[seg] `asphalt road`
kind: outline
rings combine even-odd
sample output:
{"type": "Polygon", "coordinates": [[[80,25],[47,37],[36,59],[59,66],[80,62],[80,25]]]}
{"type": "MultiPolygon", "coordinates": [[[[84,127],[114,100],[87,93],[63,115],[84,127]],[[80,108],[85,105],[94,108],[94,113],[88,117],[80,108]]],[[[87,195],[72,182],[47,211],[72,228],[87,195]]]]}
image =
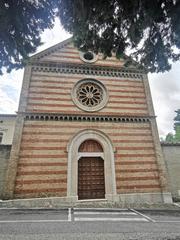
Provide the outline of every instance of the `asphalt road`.
{"type": "Polygon", "coordinates": [[[180,210],[149,210],[127,209],[59,209],[0,209],[0,240],[54,240],[78,240],[84,239],[91,240],[101,239],[126,240],[124,239],[139,240],[143,239],[146,240],[180,240],[180,210]]]}

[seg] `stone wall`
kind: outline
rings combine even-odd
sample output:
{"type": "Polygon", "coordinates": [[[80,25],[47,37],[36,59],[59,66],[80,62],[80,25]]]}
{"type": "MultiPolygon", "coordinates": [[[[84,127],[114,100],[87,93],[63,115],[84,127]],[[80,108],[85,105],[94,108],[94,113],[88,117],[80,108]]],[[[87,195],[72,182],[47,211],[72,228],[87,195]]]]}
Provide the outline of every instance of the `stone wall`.
{"type": "Polygon", "coordinates": [[[1,165],[0,170],[0,199],[2,199],[3,195],[4,188],[5,184],[5,179],[7,167],[8,160],[10,155],[11,145],[0,145],[0,167],[1,165]]]}
{"type": "Polygon", "coordinates": [[[0,144],[5,145],[11,145],[12,143],[14,133],[14,129],[16,120],[16,114],[0,114],[0,132],[2,135],[2,142],[1,140],[0,144]]]}
{"type": "MultiPolygon", "coordinates": [[[[32,70],[31,79],[29,89],[28,99],[26,111],[33,113],[46,113],[75,114],[92,115],[86,111],[82,111],[79,107],[74,104],[73,100],[74,96],[71,95],[72,90],[76,83],[81,80],[87,78],[87,74],[59,74],[52,72],[46,72],[36,71],[32,70]]],[[[103,83],[107,90],[109,97],[108,102],[104,108],[99,111],[93,113],[93,115],[108,116],[148,116],[148,109],[146,97],[144,89],[144,84],[142,79],[124,79],[117,77],[111,78],[108,76],[98,76],[88,75],[88,78],[94,78],[100,82],[103,83]]]]}
{"type": "MultiPolygon", "coordinates": [[[[172,195],[175,200],[180,199],[180,144],[164,144],[164,143],[161,145],[165,161],[167,167],[169,180],[170,184],[171,190],[172,195]]],[[[7,164],[9,158],[11,147],[11,145],[0,145],[0,161],[1,165],[0,172],[0,199],[2,199],[3,191],[4,187],[7,164]]]]}
{"type": "Polygon", "coordinates": [[[99,130],[109,137],[115,149],[115,167],[117,192],[118,194],[129,193],[149,193],[160,192],[161,188],[159,180],[158,169],[151,132],[150,123],[126,123],[86,122],[42,121],[38,121],[25,121],[22,136],[16,180],[15,194],[15,198],[41,197],[54,196],[65,197],[67,189],[67,161],[68,157],[67,148],[67,144],[76,134],[85,129],[90,129],[99,130]]]}
{"type": "Polygon", "coordinates": [[[172,195],[174,199],[175,200],[180,200],[180,143],[174,144],[166,143],[162,143],[162,149],[165,161],[167,168],[169,180],[172,195]]]}

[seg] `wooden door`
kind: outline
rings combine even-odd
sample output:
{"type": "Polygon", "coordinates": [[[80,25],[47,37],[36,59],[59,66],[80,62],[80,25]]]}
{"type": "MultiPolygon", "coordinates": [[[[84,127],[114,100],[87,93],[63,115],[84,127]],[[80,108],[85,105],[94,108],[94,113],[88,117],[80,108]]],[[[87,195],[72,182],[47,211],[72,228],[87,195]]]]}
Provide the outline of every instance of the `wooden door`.
{"type": "Polygon", "coordinates": [[[105,190],[104,171],[104,161],[99,157],[82,157],[78,162],[78,198],[81,199],[98,199],[105,198],[105,190]]]}

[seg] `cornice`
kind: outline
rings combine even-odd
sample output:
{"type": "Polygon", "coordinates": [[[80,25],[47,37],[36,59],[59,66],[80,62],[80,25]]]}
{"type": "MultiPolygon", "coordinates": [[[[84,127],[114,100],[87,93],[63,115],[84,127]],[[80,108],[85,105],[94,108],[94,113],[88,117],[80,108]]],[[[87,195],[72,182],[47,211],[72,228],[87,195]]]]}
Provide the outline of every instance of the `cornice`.
{"type": "Polygon", "coordinates": [[[143,117],[135,116],[104,116],[92,115],[94,116],[81,115],[61,114],[57,114],[35,113],[25,113],[19,112],[18,114],[22,115],[23,116],[25,120],[36,121],[73,121],[82,122],[80,121],[87,122],[123,122],[140,123],[144,123],[152,121],[150,120],[155,118],[155,116],[141,116],[143,117]]]}
{"type": "Polygon", "coordinates": [[[17,117],[17,114],[0,114],[0,117],[3,118],[8,118],[6,117],[15,118],[17,117]]]}
{"type": "Polygon", "coordinates": [[[75,64],[55,63],[43,63],[31,62],[32,70],[36,72],[36,71],[41,72],[54,72],[66,74],[82,74],[87,75],[106,76],[114,77],[127,78],[131,78],[139,80],[142,80],[145,73],[144,71],[133,68],[127,68],[123,67],[121,68],[116,68],[99,66],[75,64]]]}
{"type": "Polygon", "coordinates": [[[161,142],[161,146],[180,146],[180,142],[173,142],[175,143],[169,142],[161,142]]]}

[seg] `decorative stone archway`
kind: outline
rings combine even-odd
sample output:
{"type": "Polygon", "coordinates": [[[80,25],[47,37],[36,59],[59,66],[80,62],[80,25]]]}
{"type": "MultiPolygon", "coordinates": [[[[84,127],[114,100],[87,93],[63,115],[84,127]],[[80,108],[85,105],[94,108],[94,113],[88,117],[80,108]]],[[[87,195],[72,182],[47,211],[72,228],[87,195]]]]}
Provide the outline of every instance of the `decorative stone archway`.
{"type": "Polygon", "coordinates": [[[115,168],[114,163],[114,149],[112,144],[109,138],[103,133],[97,130],[94,130],[88,129],[86,130],[81,131],[72,138],[67,147],[68,155],[68,169],[67,190],[67,197],[76,200],[78,199],[78,161],[79,155],[78,150],[81,144],[85,141],[89,139],[99,142],[103,149],[104,168],[105,180],[105,198],[111,201],[116,194],[115,168]]]}

